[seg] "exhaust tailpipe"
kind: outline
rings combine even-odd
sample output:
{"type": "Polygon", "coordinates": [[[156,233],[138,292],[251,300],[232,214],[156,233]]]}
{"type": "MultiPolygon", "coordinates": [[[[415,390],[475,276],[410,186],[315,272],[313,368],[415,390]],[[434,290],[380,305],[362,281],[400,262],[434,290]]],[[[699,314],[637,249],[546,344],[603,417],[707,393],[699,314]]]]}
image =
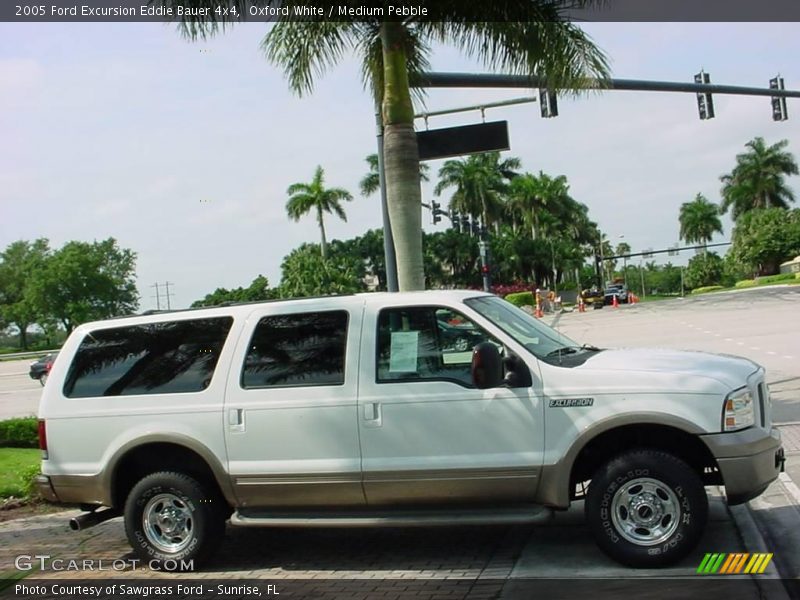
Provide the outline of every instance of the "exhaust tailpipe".
{"type": "Polygon", "coordinates": [[[120,511],[110,508],[105,510],[86,513],[70,519],[69,524],[70,528],[74,531],[80,531],[92,527],[110,519],[120,516],[120,511]]]}

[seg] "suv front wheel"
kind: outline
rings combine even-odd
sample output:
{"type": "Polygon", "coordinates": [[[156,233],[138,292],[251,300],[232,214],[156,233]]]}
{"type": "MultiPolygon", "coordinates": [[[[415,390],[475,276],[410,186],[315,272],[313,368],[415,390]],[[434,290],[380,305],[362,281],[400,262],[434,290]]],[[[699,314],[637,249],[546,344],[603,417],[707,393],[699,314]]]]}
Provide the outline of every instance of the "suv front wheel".
{"type": "Polygon", "coordinates": [[[224,536],[225,518],[220,499],[201,483],[189,476],[175,472],[157,472],[144,477],[132,489],[125,504],[124,519],[127,537],[136,554],[150,567],[155,566],[162,570],[191,570],[196,568],[216,550],[224,536]]]}
{"type": "Polygon", "coordinates": [[[670,454],[654,450],[642,449],[623,454],[611,460],[598,469],[591,481],[585,504],[586,519],[600,548],[615,560],[633,567],[659,567],[675,563],[684,557],[695,547],[706,525],[708,514],[708,501],[703,484],[696,472],[683,461],[670,454]]]}

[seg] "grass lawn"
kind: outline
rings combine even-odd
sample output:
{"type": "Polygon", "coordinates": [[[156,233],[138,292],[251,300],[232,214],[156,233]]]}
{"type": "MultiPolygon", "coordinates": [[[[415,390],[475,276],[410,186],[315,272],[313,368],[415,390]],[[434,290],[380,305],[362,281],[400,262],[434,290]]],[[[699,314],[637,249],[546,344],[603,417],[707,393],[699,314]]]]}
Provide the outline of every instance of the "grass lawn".
{"type": "Polygon", "coordinates": [[[12,496],[19,498],[27,496],[28,492],[28,478],[33,476],[39,467],[41,459],[41,453],[40,449],[18,448],[0,448],[0,499],[7,498],[12,496]]]}

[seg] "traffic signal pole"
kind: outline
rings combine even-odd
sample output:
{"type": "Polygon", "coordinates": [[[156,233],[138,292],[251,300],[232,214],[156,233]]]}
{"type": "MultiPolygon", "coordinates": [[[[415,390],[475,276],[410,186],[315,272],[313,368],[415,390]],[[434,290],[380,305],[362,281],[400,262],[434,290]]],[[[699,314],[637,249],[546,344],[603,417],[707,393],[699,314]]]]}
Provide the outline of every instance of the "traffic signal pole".
{"type": "MultiPolygon", "coordinates": [[[[790,98],[800,98],[800,90],[793,90],[712,84],[610,78],[606,80],[589,79],[589,86],[585,88],[568,88],[574,91],[586,90],[609,91],[636,91],[671,92],[725,94],[790,98]]],[[[430,72],[422,74],[417,87],[426,88],[535,88],[546,87],[546,80],[541,77],[532,77],[521,75],[515,75],[483,73],[479,74],[430,72]]]]}
{"type": "MultiPolygon", "coordinates": [[[[702,94],[722,94],[770,97],[774,99],[800,98],[800,90],[784,90],[777,82],[766,88],[700,83],[608,78],[603,80],[597,79],[588,79],[588,86],[581,88],[569,88],[574,90],[587,89],[601,91],[629,91],[676,92],[702,94]]],[[[464,73],[428,72],[422,74],[414,87],[425,88],[514,88],[537,89],[548,87],[546,78],[535,76],[483,73],[464,73]]],[[[379,105],[376,110],[377,135],[384,238],[384,247],[387,276],[387,288],[391,291],[398,290],[395,252],[386,200],[383,158],[383,128],[381,112],[379,105]]],[[[501,101],[497,104],[521,104],[527,102],[535,102],[536,98],[501,101]]],[[[463,109],[429,112],[416,115],[423,118],[439,114],[462,111],[463,109]]],[[[464,107],[468,110],[488,108],[488,103],[474,107],[464,107]]],[[[784,107],[782,115],[787,114],[784,107]]]]}

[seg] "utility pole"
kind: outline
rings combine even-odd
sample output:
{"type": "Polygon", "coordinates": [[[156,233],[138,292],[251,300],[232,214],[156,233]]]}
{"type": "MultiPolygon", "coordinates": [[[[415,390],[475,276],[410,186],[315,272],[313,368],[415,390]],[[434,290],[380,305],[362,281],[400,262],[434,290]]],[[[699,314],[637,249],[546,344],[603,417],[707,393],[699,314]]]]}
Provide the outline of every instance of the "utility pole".
{"type": "Polygon", "coordinates": [[[156,297],[157,310],[161,310],[160,301],[159,285],[160,284],[156,283],[150,286],[151,288],[155,288],[156,292],[155,299],[156,297]]]}
{"type": "Polygon", "coordinates": [[[165,297],[166,295],[167,310],[171,310],[170,296],[174,295],[169,291],[169,287],[170,285],[174,285],[174,283],[168,282],[168,281],[164,283],[165,289],[166,287],[166,292],[165,297]]]}

